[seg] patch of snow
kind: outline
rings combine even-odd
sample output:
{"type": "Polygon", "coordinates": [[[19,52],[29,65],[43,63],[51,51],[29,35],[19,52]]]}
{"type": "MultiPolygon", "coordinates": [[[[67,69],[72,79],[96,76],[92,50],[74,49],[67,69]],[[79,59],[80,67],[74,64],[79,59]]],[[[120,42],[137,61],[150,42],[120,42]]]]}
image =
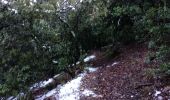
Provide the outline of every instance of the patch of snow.
{"type": "Polygon", "coordinates": [[[2,0],[1,2],[5,4],[9,3],[8,2],[7,0],[2,0]]]}
{"type": "Polygon", "coordinates": [[[18,12],[18,10],[9,8],[7,9],[10,10],[10,11],[15,13],[16,15],[18,12]]]}
{"type": "MultiPolygon", "coordinates": [[[[38,12],[39,12],[39,9],[34,10],[38,12]]],[[[44,44],[43,48],[47,48],[44,44]]]]}
{"type": "Polygon", "coordinates": [[[108,67],[110,67],[110,65],[105,66],[108,67]]]}
{"type": "Polygon", "coordinates": [[[47,86],[49,84],[53,82],[54,80],[55,79],[51,78],[46,81],[42,81],[38,83],[35,83],[32,87],[31,85],[30,90],[34,89],[32,88],[37,88],[38,86],[38,88],[47,86]]]}
{"type": "Polygon", "coordinates": [[[51,61],[55,64],[58,64],[58,61],[55,60],[51,61]]]}
{"type": "MultiPolygon", "coordinates": [[[[85,72],[79,75],[78,76],[78,77],[74,79],[69,82],[68,82],[60,88],[58,98],[59,96],[59,100],[79,100],[80,98],[80,89],[79,89],[81,85],[81,81],[82,79],[86,74],[85,72]]],[[[91,91],[87,90],[84,90],[82,94],[86,95],[90,95],[97,96],[96,94],[91,91]]],[[[86,68],[90,71],[88,72],[93,72],[97,70],[97,68],[93,68],[89,67],[90,68],[86,68]]]]}
{"type": "MultiPolygon", "coordinates": [[[[6,99],[8,100],[12,100],[16,97],[12,96],[8,98],[6,99]]],[[[3,99],[2,98],[2,100],[3,100],[3,99]]]]}
{"type": "Polygon", "coordinates": [[[20,93],[16,96],[18,97],[16,97],[11,100],[18,100],[19,98],[24,96],[26,94],[22,93],[20,93]]]}
{"type": "Polygon", "coordinates": [[[79,100],[79,91],[80,93],[79,86],[80,88],[82,78],[86,75],[85,73],[83,74],[81,74],[76,78],[62,86],[59,91],[59,100],[79,100]]]}
{"type": "Polygon", "coordinates": [[[48,13],[54,12],[51,10],[46,10],[43,12],[48,13]]]}
{"type": "MultiPolygon", "coordinates": [[[[5,100],[19,100],[19,98],[24,96],[26,94],[22,93],[19,93],[16,97],[12,96],[11,96],[5,100]]],[[[1,99],[0,97],[0,100],[4,100],[6,99],[1,99]]]]}
{"type": "Polygon", "coordinates": [[[79,65],[80,63],[80,61],[79,61],[75,63],[77,64],[75,65],[79,65]]]}
{"type": "Polygon", "coordinates": [[[80,2],[83,2],[83,0],[80,0],[80,2]]]}
{"type": "Polygon", "coordinates": [[[114,62],[111,66],[114,66],[118,64],[118,62],[114,62]]]}
{"type": "Polygon", "coordinates": [[[19,11],[15,9],[11,9],[16,15],[18,12],[19,11]]]}
{"type": "Polygon", "coordinates": [[[156,97],[161,94],[161,91],[157,91],[156,89],[154,96],[156,97]]]}
{"type": "Polygon", "coordinates": [[[34,6],[33,2],[30,2],[31,7],[33,4],[34,6]]]}
{"type": "Polygon", "coordinates": [[[38,2],[36,1],[38,0],[33,0],[34,3],[38,2]]]}
{"type": "Polygon", "coordinates": [[[58,3],[57,1],[57,6],[60,7],[59,1],[58,3]]]}
{"type": "Polygon", "coordinates": [[[93,55],[86,57],[84,60],[84,62],[88,62],[96,58],[96,56],[94,55],[93,55]]]}
{"type": "Polygon", "coordinates": [[[82,92],[82,95],[87,96],[97,97],[99,95],[96,95],[93,91],[86,89],[82,92]]]}
{"type": "Polygon", "coordinates": [[[73,7],[72,10],[75,10],[75,7],[73,7]]]}
{"type": "Polygon", "coordinates": [[[119,27],[121,19],[121,18],[120,17],[117,24],[119,27]]]}
{"type": "Polygon", "coordinates": [[[60,74],[58,74],[53,77],[54,79],[60,76],[60,74]]]}
{"type": "Polygon", "coordinates": [[[35,99],[36,100],[44,100],[44,99],[49,97],[52,96],[57,93],[57,89],[54,89],[50,91],[44,95],[39,98],[35,99]]]}
{"type": "MultiPolygon", "coordinates": [[[[80,87],[82,82],[83,81],[81,81],[84,76],[88,74],[85,72],[81,74],[80,74],[74,79],[61,86],[61,85],[57,87],[57,88],[50,91],[46,94],[40,97],[38,96],[36,100],[43,100],[48,97],[53,96],[55,96],[56,100],[79,100],[81,95],[90,96],[96,97],[100,97],[100,94],[99,96],[97,95],[92,91],[86,89],[83,91],[81,91],[80,87]]],[[[88,72],[93,72],[97,70],[99,68],[93,68],[89,67],[86,69],[90,71],[88,72]]],[[[50,79],[47,81],[42,82],[45,84],[50,84],[48,83],[52,82],[53,79],[50,79]]],[[[60,74],[56,75],[57,76],[60,74]]]]}
{"type": "Polygon", "coordinates": [[[84,68],[90,72],[94,72],[98,70],[98,68],[86,67],[88,68],[84,68]]]}
{"type": "Polygon", "coordinates": [[[43,82],[43,86],[45,86],[53,82],[55,80],[51,78],[48,80],[43,82]]]}

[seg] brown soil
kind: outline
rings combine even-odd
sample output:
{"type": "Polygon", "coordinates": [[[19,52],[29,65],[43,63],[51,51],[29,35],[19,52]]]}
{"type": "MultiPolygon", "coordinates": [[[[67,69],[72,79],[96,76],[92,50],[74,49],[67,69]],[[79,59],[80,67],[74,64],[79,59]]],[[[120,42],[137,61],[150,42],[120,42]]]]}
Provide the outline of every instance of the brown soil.
{"type": "Polygon", "coordinates": [[[94,53],[97,57],[97,58],[92,64],[100,68],[95,72],[91,73],[85,76],[83,80],[82,88],[86,88],[93,91],[97,94],[101,96],[97,97],[90,97],[92,96],[86,97],[81,97],[81,100],[158,100],[153,96],[155,91],[155,90],[161,88],[161,85],[157,83],[157,79],[153,78],[153,76],[149,74],[145,74],[149,68],[155,68],[159,65],[158,64],[154,59],[150,64],[145,64],[145,59],[149,50],[148,50],[146,45],[143,44],[139,45],[140,44],[136,45],[132,44],[134,45],[129,45],[121,49],[122,53],[118,56],[113,59],[109,60],[102,56],[102,53],[98,51],[94,53]],[[113,66],[111,65],[115,62],[118,62],[118,64],[113,66]]]}

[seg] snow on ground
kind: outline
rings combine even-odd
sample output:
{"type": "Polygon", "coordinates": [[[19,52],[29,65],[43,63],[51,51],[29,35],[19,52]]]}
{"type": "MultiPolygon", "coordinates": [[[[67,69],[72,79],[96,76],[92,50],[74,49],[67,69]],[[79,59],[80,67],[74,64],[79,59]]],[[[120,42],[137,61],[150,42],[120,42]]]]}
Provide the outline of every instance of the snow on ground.
{"type": "Polygon", "coordinates": [[[9,3],[8,2],[7,0],[2,0],[1,2],[5,4],[9,3]]]}
{"type": "Polygon", "coordinates": [[[79,61],[75,63],[77,64],[75,65],[79,65],[80,63],[80,61],[79,61]]]}
{"type": "Polygon", "coordinates": [[[86,89],[82,92],[82,95],[87,96],[97,97],[99,95],[96,95],[93,91],[86,89]]]}
{"type": "MultiPolygon", "coordinates": [[[[80,90],[80,88],[82,81],[81,81],[84,76],[88,74],[85,72],[79,75],[78,76],[78,77],[67,83],[60,88],[58,96],[59,98],[59,100],[79,100],[80,98],[80,96],[90,96],[97,97],[97,95],[92,91],[86,89],[83,91],[80,90]]],[[[95,68],[89,67],[87,68],[89,72],[93,72],[97,71],[98,68],[95,68]]]]}
{"type": "MultiPolygon", "coordinates": [[[[55,80],[51,78],[50,79],[46,81],[42,81],[38,83],[35,83],[32,87],[31,85],[30,90],[34,89],[35,88],[39,88],[44,87],[53,82],[55,80]]],[[[96,58],[96,56],[94,55],[93,55],[86,57],[84,60],[84,62],[88,62],[96,58]]],[[[97,70],[96,68],[89,68],[91,67],[88,68],[89,72],[93,72],[97,70]]],[[[58,63],[58,61],[53,60],[53,63],[58,63]]],[[[76,64],[80,64],[80,62],[77,62],[76,64]]],[[[75,64],[72,65],[73,67],[74,65],[75,64]]]]}
{"type": "Polygon", "coordinates": [[[79,91],[80,93],[79,87],[81,86],[81,82],[82,78],[87,74],[84,73],[82,74],[81,74],[75,79],[62,86],[59,91],[59,100],[79,100],[79,91]]]}
{"type": "Polygon", "coordinates": [[[115,62],[110,65],[105,66],[107,67],[111,67],[112,65],[112,67],[118,64],[119,64],[119,62],[115,62]]]}
{"type": "MultiPolygon", "coordinates": [[[[11,96],[8,98],[6,100],[17,100],[21,97],[25,95],[24,93],[19,93],[16,97],[12,96],[11,96]]],[[[0,100],[4,100],[6,99],[1,98],[3,99],[0,98],[0,100]]]]}
{"type": "MultiPolygon", "coordinates": [[[[161,95],[162,92],[157,90],[155,90],[154,96],[156,100],[163,100],[163,97],[161,95]]],[[[168,98],[168,100],[169,100],[169,99],[168,98]]]]}
{"type": "Polygon", "coordinates": [[[86,57],[84,60],[84,62],[88,62],[96,58],[96,56],[94,55],[93,55],[86,57]]]}
{"type": "Polygon", "coordinates": [[[157,91],[156,89],[154,96],[156,97],[161,94],[161,91],[157,91]]]}
{"type": "Polygon", "coordinates": [[[119,64],[119,62],[115,62],[110,66],[114,66],[118,64],[119,64]]]}
{"type": "Polygon", "coordinates": [[[54,89],[50,91],[44,95],[40,96],[37,96],[37,99],[34,100],[43,100],[48,97],[50,97],[57,93],[57,88],[54,89]]]}
{"type": "Polygon", "coordinates": [[[93,72],[97,71],[98,68],[97,68],[88,67],[84,69],[87,70],[89,72],[93,72]]]}
{"type": "Polygon", "coordinates": [[[43,83],[42,86],[44,86],[48,85],[48,84],[53,82],[55,80],[51,78],[49,80],[41,82],[43,83]]]}
{"type": "MultiPolygon", "coordinates": [[[[16,98],[13,96],[10,97],[6,99],[8,100],[12,100],[16,98]]],[[[3,98],[2,100],[4,100],[3,98]]],[[[1,100],[1,97],[0,99],[1,100]]]]}
{"type": "Polygon", "coordinates": [[[46,81],[47,80],[43,81],[39,82],[40,83],[35,83],[34,85],[30,87],[30,90],[38,87],[38,88],[47,86],[49,84],[53,82],[54,80],[55,79],[51,78],[49,79],[46,81]]]}
{"type": "Polygon", "coordinates": [[[58,64],[58,61],[56,60],[51,61],[55,64],[58,64]]]}
{"type": "MultiPolygon", "coordinates": [[[[80,96],[87,96],[98,97],[98,95],[94,93],[94,92],[87,89],[81,90],[80,88],[82,81],[81,81],[84,76],[87,75],[87,72],[83,72],[85,73],[80,74],[74,79],[68,82],[62,86],[58,86],[57,88],[50,91],[44,95],[36,99],[37,100],[42,100],[49,97],[53,96],[57,99],[55,100],[79,100],[80,98],[80,96]]],[[[93,72],[97,70],[97,68],[93,68],[89,67],[87,69],[90,71],[88,72],[93,72]]]]}

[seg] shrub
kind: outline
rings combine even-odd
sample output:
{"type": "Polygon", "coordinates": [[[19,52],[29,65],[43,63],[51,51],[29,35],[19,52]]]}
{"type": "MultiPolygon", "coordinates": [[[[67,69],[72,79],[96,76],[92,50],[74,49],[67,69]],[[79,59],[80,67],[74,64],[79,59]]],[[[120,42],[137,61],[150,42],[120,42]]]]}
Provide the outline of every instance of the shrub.
{"type": "Polygon", "coordinates": [[[161,77],[161,78],[168,77],[170,76],[170,63],[164,63],[159,66],[159,70],[157,71],[157,75],[161,77]]]}
{"type": "Polygon", "coordinates": [[[156,54],[157,59],[162,62],[168,62],[170,57],[170,47],[166,46],[167,45],[162,45],[159,49],[157,53],[156,54]]]}
{"type": "Polygon", "coordinates": [[[156,47],[156,43],[155,42],[151,40],[150,42],[149,40],[148,48],[151,49],[155,49],[156,47]]]}

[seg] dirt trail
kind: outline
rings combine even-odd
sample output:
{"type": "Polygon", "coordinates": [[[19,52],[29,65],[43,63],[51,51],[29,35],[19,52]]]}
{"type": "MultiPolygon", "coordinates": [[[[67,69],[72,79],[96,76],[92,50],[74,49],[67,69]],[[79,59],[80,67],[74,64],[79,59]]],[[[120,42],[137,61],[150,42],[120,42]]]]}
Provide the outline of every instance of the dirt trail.
{"type": "Polygon", "coordinates": [[[82,88],[87,88],[92,90],[97,94],[101,96],[99,97],[90,97],[92,96],[86,97],[81,97],[81,100],[153,100],[153,97],[155,88],[154,84],[154,80],[152,78],[150,79],[144,74],[146,69],[157,65],[155,61],[151,64],[145,64],[145,58],[147,54],[148,50],[146,46],[142,44],[140,45],[129,45],[121,50],[122,52],[119,56],[115,58],[110,60],[106,60],[101,56],[100,51],[96,53],[98,59],[92,64],[96,66],[96,67],[100,67],[99,68],[96,72],[86,75],[83,80],[82,88]]]}
{"type": "Polygon", "coordinates": [[[122,47],[120,50],[122,52],[117,56],[113,58],[107,58],[103,56],[104,52],[98,51],[93,51],[93,56],[94,54],[96,59],[89,63],[93,66],[97,67],[95,71],[90,72],[90,71],[85,72],[85,76],[84,74],[83,77],[78,77],[65,84],[61,90],[65,90],[60,93],[64,94],[63,99],[56,97],[60,94],[58,92],[53,94],[44,100],[47,100],[80,100],[170,100],[170,86],[163,86],[161,81],[153,76],[153,75],[147,73],[151,73],[153,72],[148,72],[149,70],[147,69],[152,69],[156,68],[160,65],[159,64],[155,59],[153,60],[148,64],[145,63],[147,55],[150,50],[148,50],[146,45],[142,44],[133,44],[122,47]],[[74,81],[78,79],[78,81],[74,81]],[[69,97],[73,97],[72,99],[69,97]],[[69,84],[72,83],[74,84],[69,84]]]}

